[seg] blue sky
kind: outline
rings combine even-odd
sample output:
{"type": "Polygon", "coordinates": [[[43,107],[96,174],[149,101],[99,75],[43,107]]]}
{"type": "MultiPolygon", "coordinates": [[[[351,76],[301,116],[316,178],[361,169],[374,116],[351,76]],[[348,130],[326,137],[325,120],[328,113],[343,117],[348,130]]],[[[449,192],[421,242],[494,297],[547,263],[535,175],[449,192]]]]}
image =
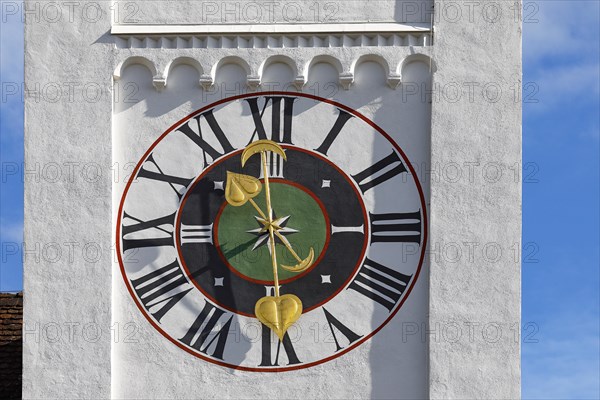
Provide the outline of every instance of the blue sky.
{"type": "MultiPolygon", "coordinates": [[[[523,104],[523,231],[524,257],[522,271],[523,325],[529,324],[523,334],[535,332],[522,345],[523,397],[529,399],[600,399],[600,293],[599,219],[600,199],[600,100],[600,6],[598,1],[526,1],[528,18],[524,24],[523,54],[524,68],[523,81],[531,98],[523,104]]],[[[23,42],[22,25],[15,17],[0,21],[0,61],[2,89],[0,108],[0,157],[2,162],[0,194],[0,241],[2,245],[2,257],[0,265],[0,291],[16,291],[22,288],[22,267],[19,254],[13,254],[22,241],[23,187],[21,178],[23,155],[23,108],[20,96],[10,95],[15,85],[22,85],[23,42]],[[19,173],[13,176],[14,167],[19,173]]]]}
{"type": "Polygon", "coordinates": [[[599,225],[599,182],[600,114],[599,89],[600,10],[598,1],[539,1],[538,22],[524,24],[523,56],[524,64],[524,82],[533,82],[539,86],[538,103],[525,103],[523,109],[523,147],[525,172],[534,175],[523,183],[523,243],[535,243],[539,251],[535,257],[538,262],[523,262],[522,270],[523,322],[535,322],[539,328],[538,343],[522,343],[523,394],[524,398],[600,399],[599,296],[599,225]]]}

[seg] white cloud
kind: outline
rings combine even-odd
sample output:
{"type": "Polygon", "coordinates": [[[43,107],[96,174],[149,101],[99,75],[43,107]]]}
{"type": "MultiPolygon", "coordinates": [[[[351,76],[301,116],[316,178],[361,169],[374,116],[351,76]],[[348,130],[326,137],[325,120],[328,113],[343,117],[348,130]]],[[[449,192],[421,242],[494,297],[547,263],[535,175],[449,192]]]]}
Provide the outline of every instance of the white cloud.
{"type": "Polygon", "coordinates": [[[583,59],[581,58],[597,58],[600,19],[599,12],[600,3],[596,1],[578,1],[565,0],[561,1],[548,1],[526,2],[524,13],[523,55],[525,63],[540,62],[552,57],[583,59]]]}
{"type": "Polygon", "coordinates": [[[597,313],[574,313],[569,310],[566,314],[553,315],[552,320],[540,324],[540,330],[537,336],[538,343],[523,343],[523,399],[600,399],[600,372],[599,359],[600,349],[597,313]]]}
{"type": "Polygon", "coordinates": [[[555,67],[541,67],[528,77],[525,81],[535,83],[539,89],[539,92],[531,97],[531,99],[537,99],[538,103],[527,103],[527,94],[532,94],[532,90],[525,90],[524,98],[526,111],[543,112],[549,111],[556,107],[566,105],[570,106],[579,102],[592,100],[597,98],[600,93],[600,64],[596,63],[581,63],[563,65],[555,67]]]}
{"type": "Polygon", "coordinates": [[[23,76],[23,54],[24,50],[23,39],[23,25],[18,14],[10,17],[2,15],[3,19],[0,22],[0,83],[2,86],[0,89],[1,98],[0,99],[0,114],[2,119],[1,144],[3,158],[15,152],[22,152],[22,142],[23,130],[22,126],[23,104],[21,94],[8,95],[7,84],[15,84],[22,88],[23,76]]]}
{"type": "Polygon", "coordinates": [[[3,242],[8,242],[23,243],[23,221],[12,222],[8,222],[3,219],[0,222],[0,235],[3,242]]]}
{"type": "Polygon", "coordinates": [[[532,97],[539,102],[527,102],[527,94],[532,94],[533,86],[524,88],[525,111],[537,113],[549,113],[561,108],[597,101],[600,91],[600,65],[598,60],[600,41],[600,1],[540,1],[527,3],[524,16],[537,19],[537,23],[524,23],[523,50],[525,83],[533,82],[540,91],[532,97]],[[539,7],[536,13],[535,7],[539,7]]]}
{"type": "Polygon", "coordinates": [[[2,82],[23,82],[23,51],[24,47],[23,36],[23,25],[19,18],[7,18],[5,22],[0,22],[0,64],[1,78],[2,82]]]}

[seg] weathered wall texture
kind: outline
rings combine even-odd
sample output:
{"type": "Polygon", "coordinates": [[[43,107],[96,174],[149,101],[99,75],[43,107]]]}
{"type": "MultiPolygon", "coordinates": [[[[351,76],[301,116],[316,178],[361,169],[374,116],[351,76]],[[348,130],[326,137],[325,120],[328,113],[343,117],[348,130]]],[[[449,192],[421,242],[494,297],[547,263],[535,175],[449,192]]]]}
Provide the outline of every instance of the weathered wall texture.
{"type": "Polygon", "coordinates": [[[345,1],[330,1],[316,2],[312,0],[286,1],[277,2],[268,0],[248,1],[197,1],[191,0],[172,2],[167,0],[147,1],[133,3],[127,0],[118,0],[116,5],[121,11],[121,20],[125,23],[151,24],[226,24],[303,23],[375,22],[386,22],[390,21],[412,23],[420,22],[429,23],[433,1],[429,0],[388,0],[366,1],[357,0],[345,1]]]}
{"type": "Polygon", "coordinates": [[[466,2],[440,2],[439,7],[452,3],[460,4],[463,18],[458,23],[443,17],[436,25],[435,58],[438,68],[433,80],[442,93],[432,110],[432,167],[437,170],[439,182],[431,184],[431,215],[430,328],[438,333],[430,338],[430,397],[435,398],[520,398],[520,258],[513,252],[521,246],[521,186],[519,176],[521,157],[521,112],[520,93],[521,71],[521,27],[512,2],[494,2],[492,7],[474,9],[473,22],[469,23],[466,2]],[[462,176],[459,180],[452,169],[458,165],[462,176]],[[452,246],[457,246],[463,253],[458,258],[452,246]],[[460,97],[454,96],[453,90],[460,86],[460,97]],[[461,336],[457,339],[455,324],[460,327],[461,336]],[[474,88],[472,97],[469,87],[474,88]]]}
{"type": "Polygon", "coordinates": [[[25,217],[24,234],[25,247],[32,250],[24,260],[24,329],[31,332],[24,345],[23,398],[106,398],[110,396],[111,308],[111,213],[111,126],[112,46],[107,35],[110,28],[110,2],[80,3],[69,18],[69,9],[59,7],[60,23],[54,10],[45,7],[45,2],[26,1],[25,6],[31,12],[25,17],[25,165],[33,171],[25,183],[24,206],[25,217]],[[101,8],[101,17],[96,23],[92,13],[97,6],[101,8]],[[89,13],[84,19],[85,6],[89,13]]]}

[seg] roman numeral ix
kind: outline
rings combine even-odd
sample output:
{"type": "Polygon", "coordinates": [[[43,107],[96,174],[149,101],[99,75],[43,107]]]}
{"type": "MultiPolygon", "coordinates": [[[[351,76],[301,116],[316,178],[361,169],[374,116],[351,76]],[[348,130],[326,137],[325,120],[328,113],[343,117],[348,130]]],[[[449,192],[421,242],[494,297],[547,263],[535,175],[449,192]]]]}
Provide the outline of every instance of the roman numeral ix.
{"type": "Polygon", "coordinates": [[[151,220],[144,221],[124,212],[122,221],[131,220],[135,223],[121,226],[122,234],[123,252],[133,248],[155,247],[162,246],[174,246],[173,236],[175,213],[162,217],[151,220]]]}

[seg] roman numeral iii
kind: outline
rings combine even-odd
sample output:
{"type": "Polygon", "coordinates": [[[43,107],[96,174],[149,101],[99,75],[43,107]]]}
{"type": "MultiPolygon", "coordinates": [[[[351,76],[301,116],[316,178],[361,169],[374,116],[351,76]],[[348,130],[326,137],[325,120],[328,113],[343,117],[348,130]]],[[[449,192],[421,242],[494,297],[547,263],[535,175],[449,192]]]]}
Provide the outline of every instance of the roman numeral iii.
{"type": "Polygon", "coordinates": [[[421,240],[422,225],[421,220],[421,211],[406,213],[398,213],[376,214],[369,213],[371,222],[371,243],[382,242],[413,243],[419,244],[421,240]]]}

